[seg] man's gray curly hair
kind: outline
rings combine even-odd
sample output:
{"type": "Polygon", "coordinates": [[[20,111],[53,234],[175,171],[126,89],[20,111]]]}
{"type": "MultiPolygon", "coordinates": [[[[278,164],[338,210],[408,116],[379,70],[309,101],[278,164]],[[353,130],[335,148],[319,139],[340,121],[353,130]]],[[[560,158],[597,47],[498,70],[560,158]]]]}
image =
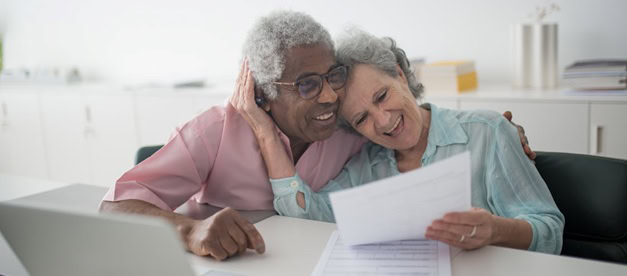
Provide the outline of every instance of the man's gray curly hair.
{"type": "Polygon", "coordinates": [[[243,50],[244,56],[248,58],[249,68],[253,73],[257,86],[263,89],[266,98],[273,100],[278,96],[278,91],[276,85],[272,83],[279,80],[282,75],[286,65],[287,51],[292,48],[298,46],[302,46],[313,45],[321,43],[327,43],[332,50],[334,46],[333,41],[328,31],[310,16],[301,12],[287,11],[275,11],[266,16],[259,19],[257,23],[250,31],[244,45],[243,50]]]}
{"type": "Polygon", "coordinates": [[[352,29],[338,39],[338,45],[336,55],[338,62],[345,65],[352,66],[358,64],[369,64],[374,66],[378,69],[393,77],[399,76],[396,70],[396,65],[399,65],[407,79],[409,88],[414,97],[418,99],[422,97],[423,91],[423,86],[416,79],[404,50],[396,46],[396,42],[391,38],[387,37],[383,38],[378,38],[364,31],[357,29],[352,29]]]}

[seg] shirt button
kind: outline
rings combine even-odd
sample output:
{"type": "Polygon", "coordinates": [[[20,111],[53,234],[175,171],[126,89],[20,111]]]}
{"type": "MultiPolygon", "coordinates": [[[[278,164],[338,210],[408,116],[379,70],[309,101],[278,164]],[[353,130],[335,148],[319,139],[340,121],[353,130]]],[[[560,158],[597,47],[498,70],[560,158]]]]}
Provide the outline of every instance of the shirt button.
{"type": "Polygon", "coordinates": [[[290,184],[291,187],[293,188],[297,188],[298,186],[298,182],[296,181],[292,181],[290,184]]]}

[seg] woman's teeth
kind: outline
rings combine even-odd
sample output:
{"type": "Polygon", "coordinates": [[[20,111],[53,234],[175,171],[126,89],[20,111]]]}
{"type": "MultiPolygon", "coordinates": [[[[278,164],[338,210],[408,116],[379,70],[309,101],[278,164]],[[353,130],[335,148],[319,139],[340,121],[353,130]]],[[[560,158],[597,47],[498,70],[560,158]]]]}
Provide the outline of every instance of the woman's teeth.
{"type": "Polygon", "coordinates": [[[332,117],[334,113],[332,112],[328,112],[330,113],[327,113],[314,117],[314,119],[322,121],[327,120],[332,117]]]}
{"type": "Polygon", "coordinates": [[[399,125],[401,121],[402,116],[399,116],[397,120],[396,119],[396,123],[387,131],[383,133],[387,135],[390,136],[391,136],[391,134],[399,125]]]}

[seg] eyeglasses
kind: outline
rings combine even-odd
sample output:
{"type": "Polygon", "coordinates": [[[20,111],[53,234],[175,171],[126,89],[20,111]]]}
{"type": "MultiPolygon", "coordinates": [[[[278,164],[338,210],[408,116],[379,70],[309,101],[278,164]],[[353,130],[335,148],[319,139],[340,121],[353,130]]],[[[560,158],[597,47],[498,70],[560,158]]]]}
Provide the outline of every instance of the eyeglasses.
{"type": "Polygon", "coordinates": [[[315,97],[319,95],[322,89],[323,85],[323,78],[327,80],[331,88],[335,90],[343,88],[347,81],[348,70],[348,66],[340,66],[330,70],[328,73],[321,75],[311,75],[292,83],[276,82],[272,82],[275,84],[292,86],[297,88],[300,95],[303,99],[310,99],[315,97]]]}

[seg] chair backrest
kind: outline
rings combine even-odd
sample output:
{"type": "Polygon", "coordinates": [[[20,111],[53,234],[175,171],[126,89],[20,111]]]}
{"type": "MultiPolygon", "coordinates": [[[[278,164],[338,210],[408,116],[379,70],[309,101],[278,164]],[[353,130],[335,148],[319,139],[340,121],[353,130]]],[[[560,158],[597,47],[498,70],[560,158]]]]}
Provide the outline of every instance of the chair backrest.
{"type": "Polygon", "coordinates": [[[536,167],[546,183],[558,207],[565,217],[564,241],[562,255],[574,256],[616,262],[627,263],[627,160],[614,159],[588,155],[546,152],[538,152],[536,160],[536,167]]]}
{"type": "Polygon", "coordinates": [[[135,158],[135,163],[136,165],[140,163],[152,155],[164,146],[162,145],[157,145],[153,146],[145,146],[140,148],[137,152],[135,158]]]}

